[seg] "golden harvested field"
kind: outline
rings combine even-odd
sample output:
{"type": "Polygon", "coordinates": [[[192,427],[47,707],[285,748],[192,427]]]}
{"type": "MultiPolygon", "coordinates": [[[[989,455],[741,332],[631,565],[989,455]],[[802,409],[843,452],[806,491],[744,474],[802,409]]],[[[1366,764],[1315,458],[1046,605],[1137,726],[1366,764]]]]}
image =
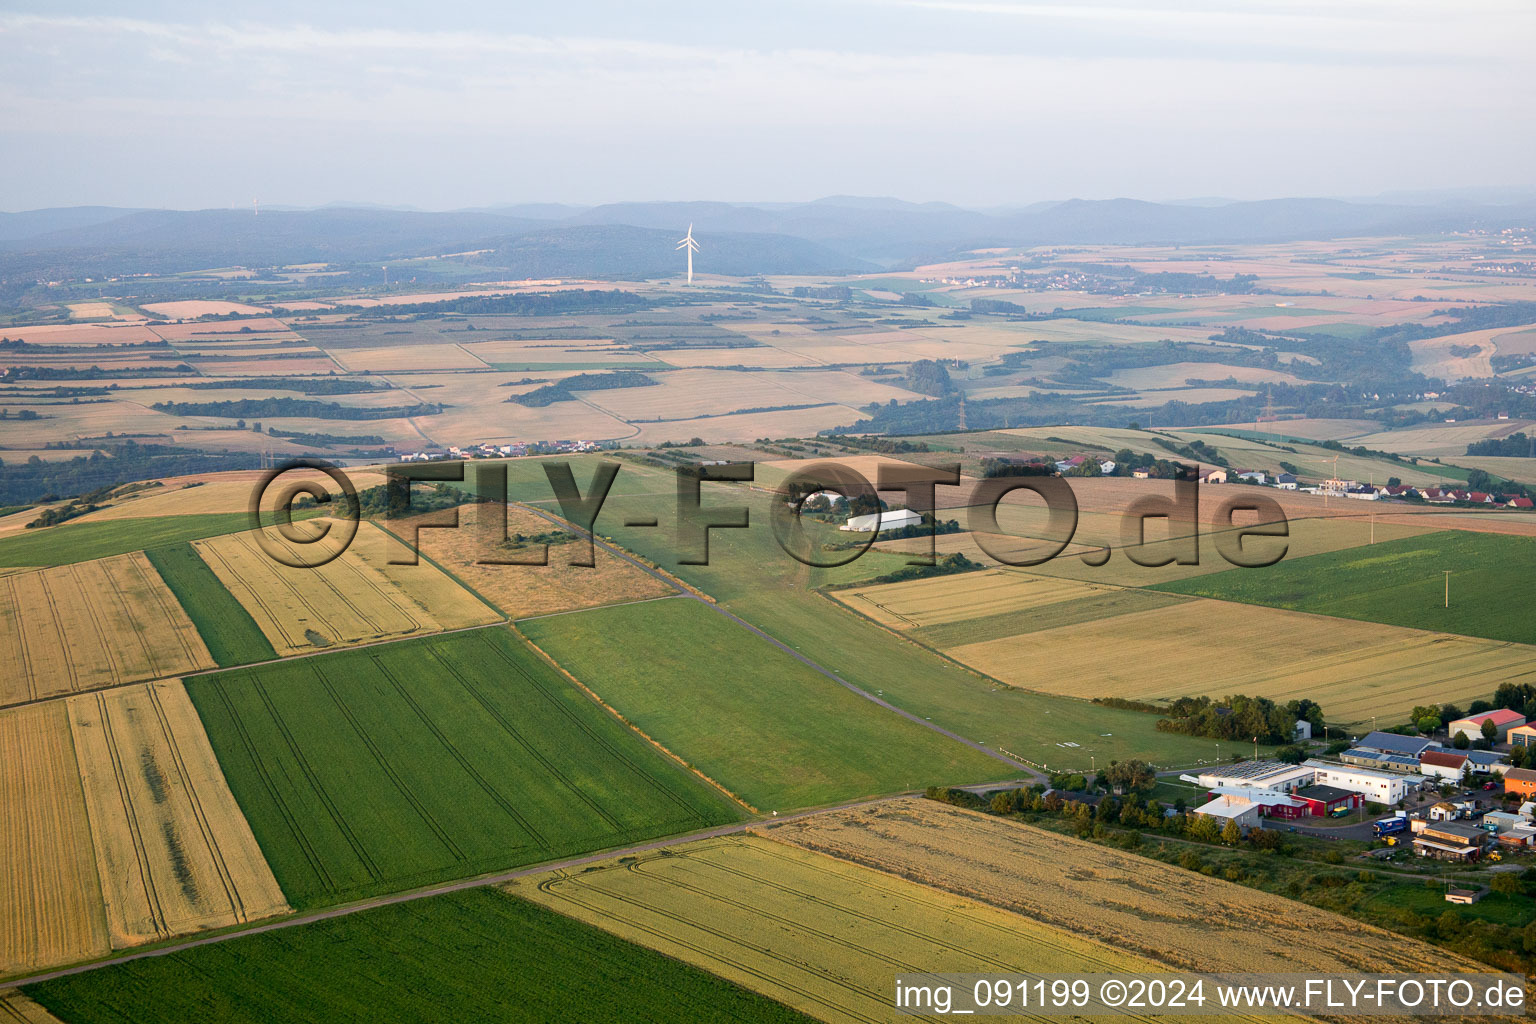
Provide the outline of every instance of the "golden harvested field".
{"type": "Polygon", "coordinates": [[[112,304],[104,301],[90,302],[68,303],[71,319],[92,319],[113,318],[115,314],[112,304]]]}
{"type": "Polygon", "coordinates": [[[673,370],[653,377],[657,384],[650,386],[579,392],[583,400],[622,419],[634,421],[656,418],[681,419],[716,415],[746,409],[808,404],[826,400],[807,397],[769,380],[765,374],[711,369],[673,370]]]}
{"type": "MultiPolygon", "coordinates": [[[[166,479],[163,486],[128,494],[104,508],[80,518],[81,522],[213,513],[246,512],[264,471],[244,470],[166,479]]],[[[283,475],[266,494],[268,509],[286,485],[312,479],[334,494],[339,489],[324,473],[294,470],[283,475]]],[[[384,483],[384,474],[372,471],[349,469],[346,474],[359,491],[384,483]]],[[[276,445],[264,445],[261,450],[271,450],[276,445]]]]}
{"type": "Polygon", "coordinates": [[[196,713],[180,681],[141,685],[68,698],[66,704],[91,826],[91,838],[100,875],[111,945],[118,948],[287,913],[288,905],[228,787],[196,713]]]}
{"type": "MultiPolygon", "coordinates": [[[[493,519],[483,524],[476,518],[479,507],[462,509],[460,530],[422,530],[420,543],[422,554],[447,568],[459,580],[510,618],[517,619],[610,604],[651,599],[675,593],[675,589],[598,545],[592,567],[571,566],[570,560],[584,544],[550,544],[547,565],[478,565],[475,560],[487,557],[530,559],[538,556],[538,549],[530,544],[518,549],[501,549],[500,521],[493,519]]],[[[507,517],[507,536],[531,536],[556,530],[556,525],[520,507],[510,506],[507,517]]],[[[398,525],[409,528],[411,520],[398,525]]]]}
{"type": "Polygon", "coordinates": [[[1414,454],[1430,457],[1464,457],[1468,445],[1474,442],[1494,438],[1502,438],[1516,432],[1525,432],[1529,435],[1536,426],[1536,422],[1525,420],[1492,421],[1448,424],[1434,424],[1369,434],[1356,438],[1354,442],[1368,447],[1405,454],[1414,454]]]}
{"type": "Polygon", "coordinates": [[[751,835],[702,841],[577,872],[535,876],[507,886],[511,892],[728,979],[826,1022],[891,1020],[890,994],[893,976],[904,973],[997,971],[1006,972],[1148,971],[1157,965],[1103,944],[979,902],[854,864],[751,835]]]}
{"type": "Polygon", "coordinates": [[[194,318],[206,315],[228,315],[232,314],[251,315],[269,313],[269,309],[231,301],[207,300],[180,300],[145,304],[143,309],[171,318],[194,318]]]}
{"type": "Polygon", "coordinates": [[[282,320],[272,317],[258,317],[236,321],[157,324],[153,326],[154,332],[163,339],[173,342],[191,340],[208,341],[245,339],[254,334],[265,336],[274,335],[297,338],[297,334],[282,320]]]}
{"type": "Polygon", "coordinates": [[[887,627],[904,630],[990,616],[1025,612],[1038,607],[1097,595],[1115,588],[1001,569],[837,591],[835,598],[887,627]]]}
{"type": "Polygon", "coordinates": [[[110,948],[84,798],[64,702],[54,701],[0,712],[0,810],[0,885],[4,886],[0,907],[0,974],[13,974],[105,954],[110,948]]]}
{"type": "Polygon", "coordinates": [[[702,437],[708,443],[747,442],[762,437],[804,437],[835,426],[850,425],[866,415],[850,406],[831,404],[805,409],[721,415],[654,423],[642,423],[626,427],[635,444],[656,444],[665,441],[686,441],[694,437],[702,437]]]}
{"type": "Polygon", "coordinates": [[[1116,370],[1105,379],[1111,384],[1136,390],[1184,388],[1188,379],[1211,380],[1224,380],[1230,377],[1240,382],[1266,383],[1271,382],[1298,383],[1296,376],[1281,371],[1250,367],[1243,367],[1214,363],[1180,362],[1151,367],[1116,370]]]}
{"type": "Polygon", "coordinates": [[[1516,334],[1529,328],[1500,327],[1492,329],[1448,335],[1442,337],[1412,341],[1408,343],[1413,356],[1412,369],[1425,375],[1441,377],[1450,383],[1464,377],[1493,377],[1490,359],[1499,349],[1499,337],[1516,334]],[[1478,349],[1475,355],[1459,356],[1452,351],[1453,347],[1478,349]]]}
{"type": "Polygon", "coordinates": [[[330,354],[335,361],[347,370],[354,372],[366,371],[379,372],[460,369],[488,369],[486,363],[468,352],[463,346],[448,344],[431,344],[331,350],[330,354]]]}
{"type": "Polygon", "coordinates": [[[10,652],[11,663],[0,680],[0,705],[216,667],[195,627],[141,551],[108,558],[7,576],[0,583],[0,648],[10,652]]]}
{"type": "MultiPolygon", "coordinates": [[[[388,565],[389,558],[403,550],[397,541],[370,522],[360,524],[356,539],[344,554],[319,568],[290,568],[269,558],[251,533],[233,534],[194,542],[195,548],[234,597],[244,606],[280,655],[313,651],[319,648],[443,630],[496,621],[500,617],[426,560],[417,565],[388,565]]],[[[291,551],[297,550],[269,530],[269,535],[291,551]]]]}
{"type": "Polygon", "coordinates": [[[137,344],[161,340],[159,336],[142,323],[126,324],[87,324],[75,325],[63,324],[6,328],[0,328],[0,337],[23,340],[33,344],[56,346],[75,345],[84,346],[137,344]]]}
{"type": "MultiPolygon", "coordinates": [[[[880,468],[884,466],[905,470],[925,468],[917,463],[886,455],[839,455],[824,459],[776,459],[756,464],[754,488],[776,489],[791,474],[818,464],[831,464],[864,477],[872,487],[877,484],[880,468]]],[[[975,482],[963,477],[958,487],[941,486],[935,489],[941,505],[945,497],[952,494],[966,495],[975,482]]],[[[899,507],[899,493],[886,494],[891,500],[892,507],[899,507]]]]}
{"type": "Polygon", "coordinates": [[[815,361],[797,352],[771,347],[745,348],[715,348],[690,347],[656,351],[650,355],[669,366],[685,368],[743,366],[771,368],[783,368],[804,366],[815,361]]]}
{"type": "Polygon", "coordinates": [[[926,884],[1018,913],[1022,918],[1098,940],[1172,970],[1223,972],[1403,972],[1482,971],[1485,967],[1446,950],[1280,897],[1030,826],[917,798],[822,814],[763,830],[771,838],[926,884]]]}
{"type": "Polygon", "coordinates": [[[1517,536],[1536,536],[1536,516],[1528,512],[1496,512],[1452,511],[1431,511],[1417,517],[1390,515],[1378,518],[1378,526],[1383,522],[1406,522],[1412,520],[1414,525],[1421,523],[1440,529],[1450,529],[1505,534],[1517,536]]]}
{"type": "Polygon", "coordinates": [[[487,364],[506,364],[644,362],[654,360],[646,354],[624,347],[611,338],[532,340],[504,340],[461,343],[463,349],[487,364]]]}
{"type": "Polygon", "coordinates": [[[1522,645],[1449,635],[1277,609],[1198,599],[1142,611],[952,647],[946,653],[985,674],[1022,688],[1080,698],[1114,696],[1156,703],[1188,695],[1252,694],[1282,702],[1307,696],[1323,706],[1332,722],[1363,723],[1375,715],[1390,716],[1415,703],[1485,699],[1500,682],[1536,682],[1536,649],[1522,645]]]}
{"type": "Polygon", "coordinates": [[[0,1022],[7,1024],[62,1024],[50,1014],[42,1007],[17,990],[0,991],[0,1022]]]}
{"type": "Polygon", "coordinates": [[[1228,401],[1251,396],[1257,393],[1255,389],[1225,388],[1175,388],[1144,393],[1132,398],[1120,398],[1097,401],[1095,405],[1129,409],[1138,408],[1154,408],[1175,400],[1192,404],[1228,401]]]}

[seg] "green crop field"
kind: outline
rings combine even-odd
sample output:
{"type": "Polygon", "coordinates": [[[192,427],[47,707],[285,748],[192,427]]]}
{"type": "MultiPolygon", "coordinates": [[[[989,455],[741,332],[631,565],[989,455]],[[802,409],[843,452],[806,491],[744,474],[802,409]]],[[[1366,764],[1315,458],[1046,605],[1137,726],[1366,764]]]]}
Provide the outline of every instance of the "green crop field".
{"type": "MultiPolygon", "coordinates": [[[[1007,688],[915,643],[905,642],[814,592],[817,586],[865,579],[903,567],[908,556],[871,550],[849,565],[824,570],[806,567],[780,550],[768,526],[769,494],[729,484],[705,484],[702,503],[710,507],[748,506],[751,527],[711,531],[709,565],[678,565],[678,544],[670,525],[676,515],[675,478],[670,471],[624,462],[597,523],[597,530],[712,596],[730,610],[858,686],[958,734],[1055,767],[1087,770],[1098,760],[1135,757],[1161,764],[1184,764],[1214,755],[1213,742],[1155,730],[1157,715],[1108,709],[1079,700],[1007,688]],[[625,527],[625,519],[652,516],[664,525],[661,529],[625,527]]],[[[533,460],[514,460],[509,475],[513,497],[555,510],[544,473],[533,460]]],[[[571,459],[577,481],[585,494],[595,458],[571,459]]],[[[576,623],[556,619],[532,628],[574,630],[576,623]]],[[[614,684],[602,683],[594,687],[607,698],[614,684]]],[[[1049,671],[1049,658],[1042,654],[1041,671],[1049,671]]],[[[1067,561],[1088,572],[1077,559],[1067,561]]]]}
{"type": "Polygon", "coordinates": [[[225,667],[276,659],[276,653],[251,616],[228,591],[188,542],[146,550],[146,556],[164,580],[195,625],[204,642],[219,665],[225,667]]]}
{"type": "Polygon", "coordinates": [[[229,782],[285,894],[296,908],[337,902],[683,832],[738,818],[736,805],[668,761],[572,686],[504,629],[494,628],[303,659],[198,678],[187,685],[229,782]]]}
{"type": "Polygon", "coordinates": [[[68,1024],[103,1024],[126,1021],[214,1021],[259,1024],[372,1020],[400,1024],[454,1021],[542,1022],[575,1019],[596,1024],[638,1021],[789,1022],[809,1020],[789,1008],[683,963],[497,890],[477,888],[126,963],[27,987],[26,994],[68,1024]]]}
{"type": "Polygon", "coordinates": [[[1236,569],[1158,586],[1160,590],[1519,643],[1536,643],[1536,619],[1529,610],[1530,581],[1536,577],[1536,539],[1486,533],[1445,531],[1288,560],[1263,569],[1236,569]],[[1446,605],[1446,570],[1451,570],[1449,609],[1446,605]]]}
{"type": "MultiPolygon", "coordinates": [[[[985,781],[1011,776],[1009,767],[867,701],[694,600],[675,600],[606,608],[522,622],[529,637],[649,735],[758,808],[780,811],[941,784],[985,781]]],[[[824,663],[838,671],[846,667],[842,659],[824,663]]]]}

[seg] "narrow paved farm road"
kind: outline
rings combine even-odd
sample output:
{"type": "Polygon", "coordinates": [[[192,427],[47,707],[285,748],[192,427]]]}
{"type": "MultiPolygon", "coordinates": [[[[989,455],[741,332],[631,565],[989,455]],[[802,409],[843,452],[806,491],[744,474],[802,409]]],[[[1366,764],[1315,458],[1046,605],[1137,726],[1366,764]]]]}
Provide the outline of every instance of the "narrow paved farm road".
{"type": "Polygon", "coordinates": [[[652,576],[679,590],[680,596],[692,599],[766,641],[792,658],[859,696],[922,727],[933,731],[1020,771],[1034,781],[1044,782],[1048,778],[1035,768],[976,741],[970,740],[903,709],[858,686],[718,604],[679,586],[676,580],[613,544],[549,512],[531,505],[524,505],[527,509],[551,522],[580,536],[590,538],[594,543],[652,576]]]}

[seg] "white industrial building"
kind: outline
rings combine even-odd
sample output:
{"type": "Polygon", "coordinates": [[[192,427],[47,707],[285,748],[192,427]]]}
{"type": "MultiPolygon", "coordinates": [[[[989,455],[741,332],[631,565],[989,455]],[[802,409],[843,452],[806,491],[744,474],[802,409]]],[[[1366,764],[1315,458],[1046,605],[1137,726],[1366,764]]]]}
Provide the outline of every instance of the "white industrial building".
{"type": "Polygon", "coordinates": [[[1195,814],[1212,818],[1223,824],[1227,820],[1235,820],[1240,827],[1247,828],[1260,827],[1261,804],[1250,800],[1243,796],[1229,793],[1221,795],[1194,810],[1195,814]]]}
{"type": "Polygon", "coordinates": [[[1422,780],[1408,776],[1311,759],[1303,762],[1303,766],[1313,769],[1316,783],[1362,794],[1368,800],[1383,804],[1391,805],[1405,799],[1412,790],[1416,789],[1422,780]]]}
{"type": "Polygon", "coordinates": [[[1290,793],[1296,789],[1313,784],[1315,771],[1305,765],[1294,765],[1272,760],[1249,760],[1235,763],[1208,770],[1191,777],[1181,777],[1208,790],[1254,789],[1279,793],[1290,793]]]}
{"type": "Polygon", "coordinates": [[[850,517],[840,529],[847,532],[881,532],[921,525],[922,515],[908,509],[901,509],[850,517]]]}

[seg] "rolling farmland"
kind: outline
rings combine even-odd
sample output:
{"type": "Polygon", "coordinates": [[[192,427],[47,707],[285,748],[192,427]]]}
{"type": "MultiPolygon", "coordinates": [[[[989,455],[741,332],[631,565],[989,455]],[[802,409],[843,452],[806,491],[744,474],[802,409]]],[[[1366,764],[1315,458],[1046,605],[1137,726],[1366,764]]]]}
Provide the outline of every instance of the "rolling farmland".
{"type": "Polygon", "coordinates": [[[1119,949],[1175,970],[1283,972],[1412,972],[1485,969],[1456,954],[1331,913],[1152,860],[1003,819],[916,799],[831,813],[767,829],[771,838],[923,883],[1018,913],[1030,921],[1071,930],[1074,934],[1114,944],[1119,949]]]}
{"type": "Polygon", "coordinates": [[[0,712],[0,741],[17,754],[0,765],[0,816],[8,842],[0,843],[0,874],[12,888],[0,907],[0,974],[66,963],[155,940],[270,917],[287,911],[286,903],[226,785],[202,727],[179,681],[128,686],[0,712]]]}
{"type": "Polygon", "coordinates": [[[592,870],[519,880],[509,891],[750,988],[830,1024],[889,1019],[891,978],[906,972],[1007,972],[1146,971],[1154,967],[1146,960],[976,901],[856,865],[753,836],[708,840],[592,870]]]}
{"type": "Polygon", "coordinates": [[[331,903],[732,821],[739,809],[655,752],[501,629],[495,628],[200,677],[188,687],[224,772],[290,903],[297,907],[331,903]]]}
{"type": "Polygon", "coordinates": [[[1284,562],[1262,570],[1247,572],[1232,571],[1161,587],[1167,591],[1315,612],[1328,615],[1521,643],[1536,643],[1536,619],[1529,611],[1530,580],[1536,575],[1536,539],[1465,531],[1443,531],[1379,544],[1367,549],[1347,550],[1284,562]],[[1446,605],[1446,569],[1451,571],[1449,609],[1446,605]]]}
{"type": "Polygon", "coordinates": [[[195,550],[252,617],[275,650],[285,655],[341,644],[350,644],[389,637],[426,633],[495,621],[495,614],[428,562],[410,566],[388,566],[387,546],[394,542],[371,523],[360,524],[358,538],[345,554],[318,568],[290,568],[271,559],[250,534],[233,534],[194,543],[195,550]]]}
{"type": "Polygon", "coordinates": [[[1009,767],[875,706],[697,602],[678,600],[614,607],[522,623],[527,636],[649,736],[764,812],[811,806],[896,790],[919,788],[947,779],[1007,778],[1009,767]]]}
{"type": "MultiPolygon", "coordinates": [[[[528,540],[511,548],[502,548],[499,521],[490,523],[484,533],[475,519],[479,509],[472,507],[461,516],[461,527],[456,530],[421,530],[420,551],[508,617],[516,619],[665,596],[675,592],[673,587],[598,546],[592,567],[572,566],[569,561],[586,546],[581,543],[551,543],[546,565],[509,565],[479,564],[479,559],[496,558],[527,560],[539,557],[538,542],[528,540]]],[[[507,519],[507,536],[531,538],[560,530],[555,524],[519,506],[510,506],[507,519]]],[[[391,525],[403,534],[413,525],[407,521],[391,525]]]]}
{"type": "Polygon", "coordinates": [[[428,1024],[449,1020],[534,1024],[570,1018],[576,1004],[580,1020],[597,1024],[676,1020],[714,1024],[789,1024],[806,1019],[778,1004],[683,963],[493,889],[477,889],[371,910],[350,916],[125,964],[28,987],[27,995],[71,1024],[113,1024],[126,1020],[209,1020],[211,1006],[227,1024],[306,1024],[318,1020],[386,1019],[397,1024],[428,1024]]]}
{"type": "Polygon", "coordinates": [[[224,667],[272,659],[277,654],[249,614],[233,597],[187,542],[148,550],[144,553],[192,621],[217,664],[224,667]]]}
{"type": "Polygon", "coordinates": [[[0,759],[0,867],[6,897],[0,901],[0,976],[101,955],[110,949],[83,793],[64,702],[54,702],[0,711],[0,746],[8,755],[0,759]]]}
{"type": "Polygon", "coordinates": [[[81,773],[112,947],[117,948],[286,913],[288,908],[252,834],[229,791],[194,710],[180,682],[150,684],[73,697],[67,701],[70,728],[81,773]]]}
{"type": "Polygon", "coordinates": [[[147,559],[140,553],[4,576],[0,584],[0,647],[13,652],[18,662],[0,684],[0,705],[213,667],[214,661],[193,625],[147,559]]]}
{"type": "Polygon", "coordinates": [[[1532,647],[1222,602],[1193,601],[955,646],[945,652],[969,666],[1015,686],[1084,699],[1105,695],[1155,703],[1187,695],[1251,694],[1281,701],[1306,697],[1321,703],[1331,721],[1361,724],[1380,714],[1390,721],[1420,700],[1466,702],[1490,697],[1500,681],[1536,682],[1536,651],[1532,647]],[[1219,675],[1208,671],[1219,662],[1219,675]]]}

